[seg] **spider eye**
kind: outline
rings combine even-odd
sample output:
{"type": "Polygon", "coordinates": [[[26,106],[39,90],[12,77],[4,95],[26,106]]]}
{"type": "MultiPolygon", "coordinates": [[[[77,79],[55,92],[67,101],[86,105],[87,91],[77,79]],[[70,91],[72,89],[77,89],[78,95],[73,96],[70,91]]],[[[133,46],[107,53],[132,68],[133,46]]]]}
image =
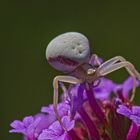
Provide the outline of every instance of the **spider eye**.
{"type": "Polygon", "coordinates": [[[89,42],[87,38],[82,34],[75,32],[69,32],[60,35],[56,37],[49,43],[47,48],[46,51],[46,57],[48,61],[55,69],[65,72],[69,72],[73,70],[79,65],[85,62],[89,59],[90,53],[89,42]]]}

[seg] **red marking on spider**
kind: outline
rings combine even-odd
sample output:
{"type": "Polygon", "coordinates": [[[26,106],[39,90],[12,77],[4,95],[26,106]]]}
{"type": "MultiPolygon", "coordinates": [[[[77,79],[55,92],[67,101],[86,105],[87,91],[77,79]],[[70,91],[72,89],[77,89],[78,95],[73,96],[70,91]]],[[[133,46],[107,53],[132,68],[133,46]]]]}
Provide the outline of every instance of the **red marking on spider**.
{"type": "Polygon", "coordinates": [[[70,59],[63,56],[58,56],[56,57],[49,57],[48,60],[51,64],[52,63],[56,61],[57,61],[65,65],[74,66],[80,64],[78,62],[70,59]]]}

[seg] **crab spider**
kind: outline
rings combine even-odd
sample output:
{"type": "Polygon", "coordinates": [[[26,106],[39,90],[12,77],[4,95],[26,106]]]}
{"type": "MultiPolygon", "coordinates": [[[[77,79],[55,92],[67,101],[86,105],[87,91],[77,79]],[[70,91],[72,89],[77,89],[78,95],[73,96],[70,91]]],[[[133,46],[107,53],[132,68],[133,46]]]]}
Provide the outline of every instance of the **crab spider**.
{"type": "MultiPolygon", "coordinates": [[[[57,76],[54,78],[53,83],[54,92],[53,99],[54,111],[58,120],[63,128],[64,128],[60,118],[57,110],[58,98],[58,92],[59,82],[70,83],[71,84],[77,84],[85,82],[86,83],[94,83],[95,80],[119,69],[124,68],[125,68],[128,73],[132,76],[133,80],[133,86],[132,95],[130,99],[132,101],[135,95],[136,85],[136,79],[140,80],[140,75],[135,68],[132,63],[131,63],[123,58],[124,57],[118,56],[114,57],[106,61],[101,64],[99,59],[97,55],[96,54],[90,55],[90,48],[88,39],[83,35],[79,33],[75,32],[69,32],[60,35],[56,37],[49,43],[47,48],[46,51],[46,57],[48,61],[54,68],[67,74],[68,75],[63,75],[57,76]],[[91,62],[93,62],[93,59],[96,64],[96,68],[95,65],[91,62]]],[[[63,91],[67,91],[66,90],[65,86],[61,83],[60,86],[61,86],[63,91]]],[[[67,92],[64,97],[67,98],[67,92]]]]}

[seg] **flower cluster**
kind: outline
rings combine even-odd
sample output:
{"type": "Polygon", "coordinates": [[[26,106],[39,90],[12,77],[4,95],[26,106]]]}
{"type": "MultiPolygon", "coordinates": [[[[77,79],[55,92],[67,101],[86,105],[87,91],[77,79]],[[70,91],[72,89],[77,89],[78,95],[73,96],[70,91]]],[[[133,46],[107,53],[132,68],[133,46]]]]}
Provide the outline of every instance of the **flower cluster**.
{"type": "MultiPolygon", "coordinates": [[[[59,102],[57,109],[63,125],[58,121],[56,116],[52,105],[42,107],[40,113],[33,116],[29,116],[25,117],[22,121],[16,120],[11,123],[11,127],[13,128],[10,132],[20,133],[23,134],[25,140],[57,140],[55,139],[62,140],[87,140],[85,139],[94,140],[101,140],[99,139],[108,140],[113,140],[117,139],[122,140],[126,139],[129,140],[139,140],[140,138],[139,132],[140,120],[140,107],[135,105],[129,101],[130,92],[132,88],[133,82],[132,78],[130,77],[121,84],[117,84],[108,79],[102,78],[100,84],[96,87],[90,84],[88,90],[85,84],[78,84],[68,89],[69,96],[65,101],[62,96],[61,104],[59,102]]],[[[137,87],[139,84],[137,82],[137,87]]]]}
{"type": "MultiPolygon", "coordinates": [[[[54,110],[53,105],[43,106],[38,114],[31,116],[25,117],[22,121],[16,120],[11,123],[12,128],[9,132],[19,133],[23,134],[24,140],[118,140],[140,140],[140,128],[139,130],[140,122],[140,106],[136,106],[131,100],[130,102],[131,91],[133,87],[133,79],[130,77],[121,84],[117,84],[110,80],[105,78],[100,78],[100,82],[95,86],[95,84],[88,84],[84,83],[75,85],[71,85],[67,90],[68,97],[64,98],[66,93],[62,93],[61,102],[57,106],[58,114],[55,113],[54,110]],[[60,121],[57,116],[59,114],[60,121]]],[[[139,82],[137,80],[137,86],[139,86],[139,82]]]]}

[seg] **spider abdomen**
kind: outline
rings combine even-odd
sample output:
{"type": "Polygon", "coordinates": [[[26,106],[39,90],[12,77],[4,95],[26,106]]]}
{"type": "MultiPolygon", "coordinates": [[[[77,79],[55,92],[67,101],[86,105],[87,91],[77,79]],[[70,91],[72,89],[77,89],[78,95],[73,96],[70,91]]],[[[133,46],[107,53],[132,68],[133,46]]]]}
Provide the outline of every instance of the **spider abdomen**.
{"type": "Polygon", "coordinates": [[[55,69],[65,72],[70,72],[76,68],[79,65],[85,62],[89,59],[90,55],[89,41],[88,40],[85,36],[79,33],[75,32],[69,32],[60,35],[56,37],[49,43],[47,48],[46,51],[46,57],[48,61],[55,69]]]}

